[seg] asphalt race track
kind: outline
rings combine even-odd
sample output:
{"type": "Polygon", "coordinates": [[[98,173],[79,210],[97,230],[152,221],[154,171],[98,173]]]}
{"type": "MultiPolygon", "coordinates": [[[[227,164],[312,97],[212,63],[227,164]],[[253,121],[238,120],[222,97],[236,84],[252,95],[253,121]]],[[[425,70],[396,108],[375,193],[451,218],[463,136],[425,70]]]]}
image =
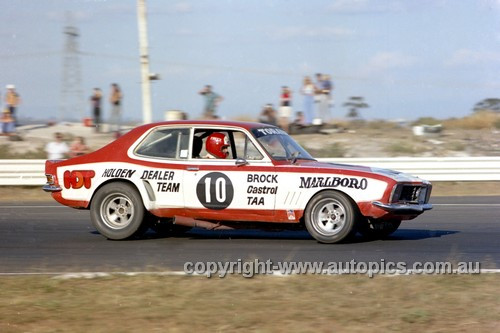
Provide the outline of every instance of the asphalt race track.
{"type": "Polygon", "coordinates": [[[411,221],[403,222],[399,230],[385,240],[368,241],[360,237],[349,243],[328,245],[318,243],[310,237],[306,231],[265,232],[252,230],[238,231],[216,231],[194,230],[182,236],[160,238],[150,231],[143,240],[110,241],[101,236],[91,225],[88,211],[79,211],[53,203],[39,203],[0,204],[0,274],[13,273],[91,272],[102,271],[149,271],[182,270],[185,262],[230,261],[259,259],[272,261],[347,262],[353,259],[359,262],[382,261],[404,262],[410,264],[415,262],[460,261],[481,261],[481,269],[500,267],[500,197],[438,197],[432,200],[434,209],[411,221]]]}

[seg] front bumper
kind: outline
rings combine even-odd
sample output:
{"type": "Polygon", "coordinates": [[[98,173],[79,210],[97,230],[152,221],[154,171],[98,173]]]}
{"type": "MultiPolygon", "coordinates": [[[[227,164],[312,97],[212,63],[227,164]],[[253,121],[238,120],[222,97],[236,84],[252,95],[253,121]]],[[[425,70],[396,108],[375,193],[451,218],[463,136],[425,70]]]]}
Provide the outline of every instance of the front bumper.
{"type": "Polygon", "coordinates": [[[372,204],[377,207],[396,215],[417,215],[422,213],[433,208],[432,204],[427,203],[425,204],[399,204],[395,203],[391,204],[385,204],[375,200],[372,204]]]}

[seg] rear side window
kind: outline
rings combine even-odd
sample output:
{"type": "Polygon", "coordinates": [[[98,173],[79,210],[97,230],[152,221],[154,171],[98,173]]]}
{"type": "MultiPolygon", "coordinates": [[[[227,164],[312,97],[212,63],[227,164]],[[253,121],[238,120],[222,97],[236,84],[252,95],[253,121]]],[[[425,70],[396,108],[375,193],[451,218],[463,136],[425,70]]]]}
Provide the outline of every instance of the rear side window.
{"type": "Polygon", "coordinates": [[[158,158],[179,159],[188,159],[189,139],[189,129],[169,128],[164,128],[162,129],[154,130],[141,142],[135,150],[135,154],[139,155],[158,158]]]}

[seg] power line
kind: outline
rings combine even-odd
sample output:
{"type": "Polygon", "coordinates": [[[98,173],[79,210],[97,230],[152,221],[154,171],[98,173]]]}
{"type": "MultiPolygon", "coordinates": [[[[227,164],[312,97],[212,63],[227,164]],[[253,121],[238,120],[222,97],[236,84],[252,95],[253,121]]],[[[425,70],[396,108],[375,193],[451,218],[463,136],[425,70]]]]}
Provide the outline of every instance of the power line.
{"type": "MultiPolygon", "coordinates": [[[[383,77],[373,78],[368,78],[360,76],[344,75],[334,75],[334,81],[350,81],[381,85],[395,85],[418,86],[428,89],[437,87],[446,88],[469,89],[496,89],[500,88],[500,82],[487,83],[469,82],[460,82],[453,79],[429,82],[428,81],[407,79],[383,80],[383,77]]],[[[153,63],[195,69],[209,69],[213,70],[235,72],[268,75],[290,76],[298,77],[296,76],[312,75],[302,71],[269,69],[265,69],[231,66],[200,64],[158,60],[153,63]]],[[[137,57],[124,55],[77,51],[78,55],[90,57],[114,59],[137,63],[137,57]]],[[[0,55],[0,59],[31,57],[37,58],[44,56],[60,55],[62,52],[42,52],[38,53],[30,53],[11,55],[0,55]]]]}
{"type": "Polygon", "coordinates": [[[59,51],[49,51],[45,52],[40,52],[22,53],[4,54],[0,54],[0,59],[12,59],[33,58],[39,58],[45,56],[59,56],[63,54],[63,52],[59,51]]]}

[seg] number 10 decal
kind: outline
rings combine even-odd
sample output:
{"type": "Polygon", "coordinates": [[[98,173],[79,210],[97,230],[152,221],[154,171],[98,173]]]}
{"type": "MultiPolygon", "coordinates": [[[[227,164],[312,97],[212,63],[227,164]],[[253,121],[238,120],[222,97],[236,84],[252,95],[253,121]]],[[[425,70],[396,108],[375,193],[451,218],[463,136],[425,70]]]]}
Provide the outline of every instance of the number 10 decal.
{"type": "Polygon", "coordinates": [[[196,192],[199,200],[203,206],[209,209],[220,210],[227,208],[233,200],[234,192],[233,186],[229,178],[224,174],[217,172],[212,172],[202,177],[197,184],[196,192]]]}

